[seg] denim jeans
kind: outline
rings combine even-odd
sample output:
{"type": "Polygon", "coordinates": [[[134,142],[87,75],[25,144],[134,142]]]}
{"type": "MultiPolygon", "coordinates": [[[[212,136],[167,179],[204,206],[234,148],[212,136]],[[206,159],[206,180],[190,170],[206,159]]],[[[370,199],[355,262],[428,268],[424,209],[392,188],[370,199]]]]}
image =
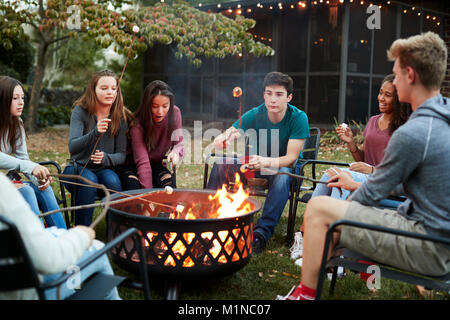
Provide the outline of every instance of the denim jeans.
{"type": "MultiPolygon", "coordinates": [[[[28,181],[24,181],[25,186],[19,189],[19,191],[29,205],[31,209],[36,215],[40,215],[40,208],[44,212],[52,211],[60,208],[59,207],[52,189],[50,185],[46,190],[41,191],[32,183],[28,181]]],[[[58,212],[48,216],[45,216],[44,219],[48,227],[55,226],[58,228],[67,229],[62,213],[58,212]]]]}
{"type": "MultiPolygon", "coordinates": [[[[112,169],[105,169],[95,172],[85,168],[81,176],[95,183],[102,184],[107,188],[118,191],[122,191],[122,187],[121,182],[117,174],[112,169]]],[[[91,187],[76,186],[76,195],[72,194],[75,186],[71,184],[65,184],[65,186],[76,200],[75,203],[76,206],[94,203],[98,189],[91,187]]],[[[80,209],[76,211],[75,218],[75,225],[82,225],[89,226],[92,222],[94,208],[88,208],[86,209],[80,209]]],[[[64,169],[63,174],[75,174],[75,166],[69,165],[64,169]]],[[[66,179],[69,181],[85,184],[82,180],[66,179]]],[[[78,171],[82,171],[80,167],[78,171]]]]}
{"type": "MultiPolygon", "coordinates": [[[[80,283],[82,283],[88,278],[95,273],[100,272],[112,275],[114,274],[106,253],[95,261],[86,267],[80,272],[79,277],[80,283]]],[[[75,293],[78,286],[75,279],[77,279],[77,275],[74,274],[67,282],[60,285],[59,292],[59,298],[64,299],[75,293]]],[[[87,258],[101,248],[104,244],[99,241],[94,239],[93,245],[85,251],[77,263],[82,261],[87,258]]],[[[57,288],[52,288],[45,291],[45,298],[48,300],[56,300],[58,297],[57,288]]],[[[117,288],[113,288],[104,298],[106,300],[119,300],[121,299],[118,294],[117,288]]],[[[48,283],[60,277],[63,273],[62,272],[56,274],[44,275],[43,279],[43,283],[48,283]]],[[[74,269],[70,271],[74,272],[74,269]]]]}
{"type": "MultiPolygon", "coordinates": [[[[254,173],[256,178],[265,178],[268,180],[269,186],[261,217],[258,220],[253,230],[263,236],[263,237],[267,242],[273,234],[274,230],[278,223],[287,201],[289,197],[291,178],[287,175],[267,175],[261,174],[259,171],[254,173]]],[[[242,181],[246,181],[245,177],[239,170],[241,165],[240,161],[236,159],[235,163],[225,163],[225,161],[221,162],[222,164],[215,162],[211,171],[210,177],[206,188],[215,190],[219,189],[223,185],[234,179],[235,172],[239,172],[242,181]]],[[[281,167],[278,171],[288,172],[292,172],[292,168],[281,167]]]]}
{"type": "MultiPolygon", "coordinates": [[[[330,196],[337,199],[345,200],[350,195],[350,191],[342,189],[342,196],[340,193],[338,188],[330,188],[325,184],[317,184],[312,196],[313,197],[324,195],[330,196]]],[[[346,168],[339,168],[343,171],[351,173],[353,180],[361,183],[367,180],[367,175],[362,173],[356,172],[346,168]]],[[[385,208],[390,208],[395,209],[403,202],[388,199],[384,199],[380,201],[379,206],[385,208]]],[[[328,181],[330,177],[326,173],[325,172],[321,178],[321,181],[328,181]]]]}

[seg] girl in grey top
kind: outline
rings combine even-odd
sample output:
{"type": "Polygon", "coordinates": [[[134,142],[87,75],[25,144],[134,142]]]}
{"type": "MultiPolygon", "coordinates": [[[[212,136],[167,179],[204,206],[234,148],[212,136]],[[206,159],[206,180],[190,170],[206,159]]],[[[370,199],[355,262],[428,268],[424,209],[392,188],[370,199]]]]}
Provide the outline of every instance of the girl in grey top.
{"type": "MultiPolygon", "coordinates": [[[[104,70],[95,73],[91,78],[83,95],[75,102],[71,117],[68,148],[70,153],[71,160],[63,171],[67,174],[78,174],[96,183],[100,183],[113,190],[122,191],[122,186],[119,178],[113,168],[124,163],[126,156],[126,132],[128,127],[124,110],[122,95],[119,87],[118,78],[114,73],[108,70],[104,70]]],[[[78,187],[74,189],[73,185],[66,184],[71,193],[76,192],[74,196],[76,205],[90,204],[94,202],[97,193],[96,189],[88,187],[78,187]]],[[[74,224],[89,226],[92,221],[93,209],[82,209],[77,211],[74,224]]]]}
{"type": "MultiPolygon", "coordinates": [[[[24,105],[24,89],[22,84],[16,79],[6,76],[0,76],[0,83],[0,169],[18,171],[24,174],[30,181],[20,181],[20,177],[15,179],[16,185],[20,192],[35,214],[40,215],[40,209],[44,212],[60,209],[50,185],[52,179],[48,176],[49,172],[47,168],[29,160],[26,143],[26,138],[23,123],[20,117],[22,113],[24,105]]],[[[66,229],[65,223],[61,213],[59,212],[44,218],[48,226],[53,226],[66,229]]]]}

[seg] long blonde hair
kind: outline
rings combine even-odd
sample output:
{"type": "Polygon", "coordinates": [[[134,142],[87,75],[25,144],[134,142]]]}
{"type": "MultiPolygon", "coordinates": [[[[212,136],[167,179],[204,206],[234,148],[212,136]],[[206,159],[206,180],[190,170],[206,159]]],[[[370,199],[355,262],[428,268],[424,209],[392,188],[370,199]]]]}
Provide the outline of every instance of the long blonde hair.
{"type": "Polygon", "coordinates": [[[123,97],[120,88],[119,84],[119,80],[116,74],[109,70],[104,70],[95,72],[89,81],[84,93],[81,97],[74,102],[73,106],[79,105],[86,110],[91,115],[95,114],[96,108],[98,101],[95,90],[99,79],[103,77],[111,77],[115,79],[117,84],[117,94],[116,98],[112,104],[111,109],[111,119],[110,128],[112,136],[116,135],[120,126],[121,120],[127,121],[127,117],[125,111],[123,101],[123,97]]]}

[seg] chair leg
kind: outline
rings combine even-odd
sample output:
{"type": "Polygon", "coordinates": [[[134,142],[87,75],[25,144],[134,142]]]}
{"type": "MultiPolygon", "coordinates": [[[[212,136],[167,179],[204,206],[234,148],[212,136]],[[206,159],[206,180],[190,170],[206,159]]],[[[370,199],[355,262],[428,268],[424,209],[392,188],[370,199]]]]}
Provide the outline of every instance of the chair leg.
{"type": "Polygon", "coordinates": [[[290,195],[289,200],[288,222],[287,228],[286,243],[288,247],[292,244],[294,231],[296,215],[296,210],[295,201],[296,203],[295,190],[296,188],[294,187],[295,183],[293,183],[291,187],[290,195]]]}
{"type": "Polygon", "coordinates": [[[335,285],[337,277],[338,268],[340,267],[336,266],[333,269],[329,292],[329,293],[331,297],[334,293],[335,285]]]}

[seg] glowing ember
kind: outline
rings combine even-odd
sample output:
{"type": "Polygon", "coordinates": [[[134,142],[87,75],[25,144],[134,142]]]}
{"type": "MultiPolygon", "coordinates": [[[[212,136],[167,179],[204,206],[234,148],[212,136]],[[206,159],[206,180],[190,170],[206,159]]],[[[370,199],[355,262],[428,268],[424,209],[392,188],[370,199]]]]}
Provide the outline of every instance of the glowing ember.
{"type": "Polygon", "coordinates": [[[235,87],[232,92],[233,93],[233,97],[235,97],[236,98],[241,96],[242,94],[242,89],[239,87],[235,87]]]}

